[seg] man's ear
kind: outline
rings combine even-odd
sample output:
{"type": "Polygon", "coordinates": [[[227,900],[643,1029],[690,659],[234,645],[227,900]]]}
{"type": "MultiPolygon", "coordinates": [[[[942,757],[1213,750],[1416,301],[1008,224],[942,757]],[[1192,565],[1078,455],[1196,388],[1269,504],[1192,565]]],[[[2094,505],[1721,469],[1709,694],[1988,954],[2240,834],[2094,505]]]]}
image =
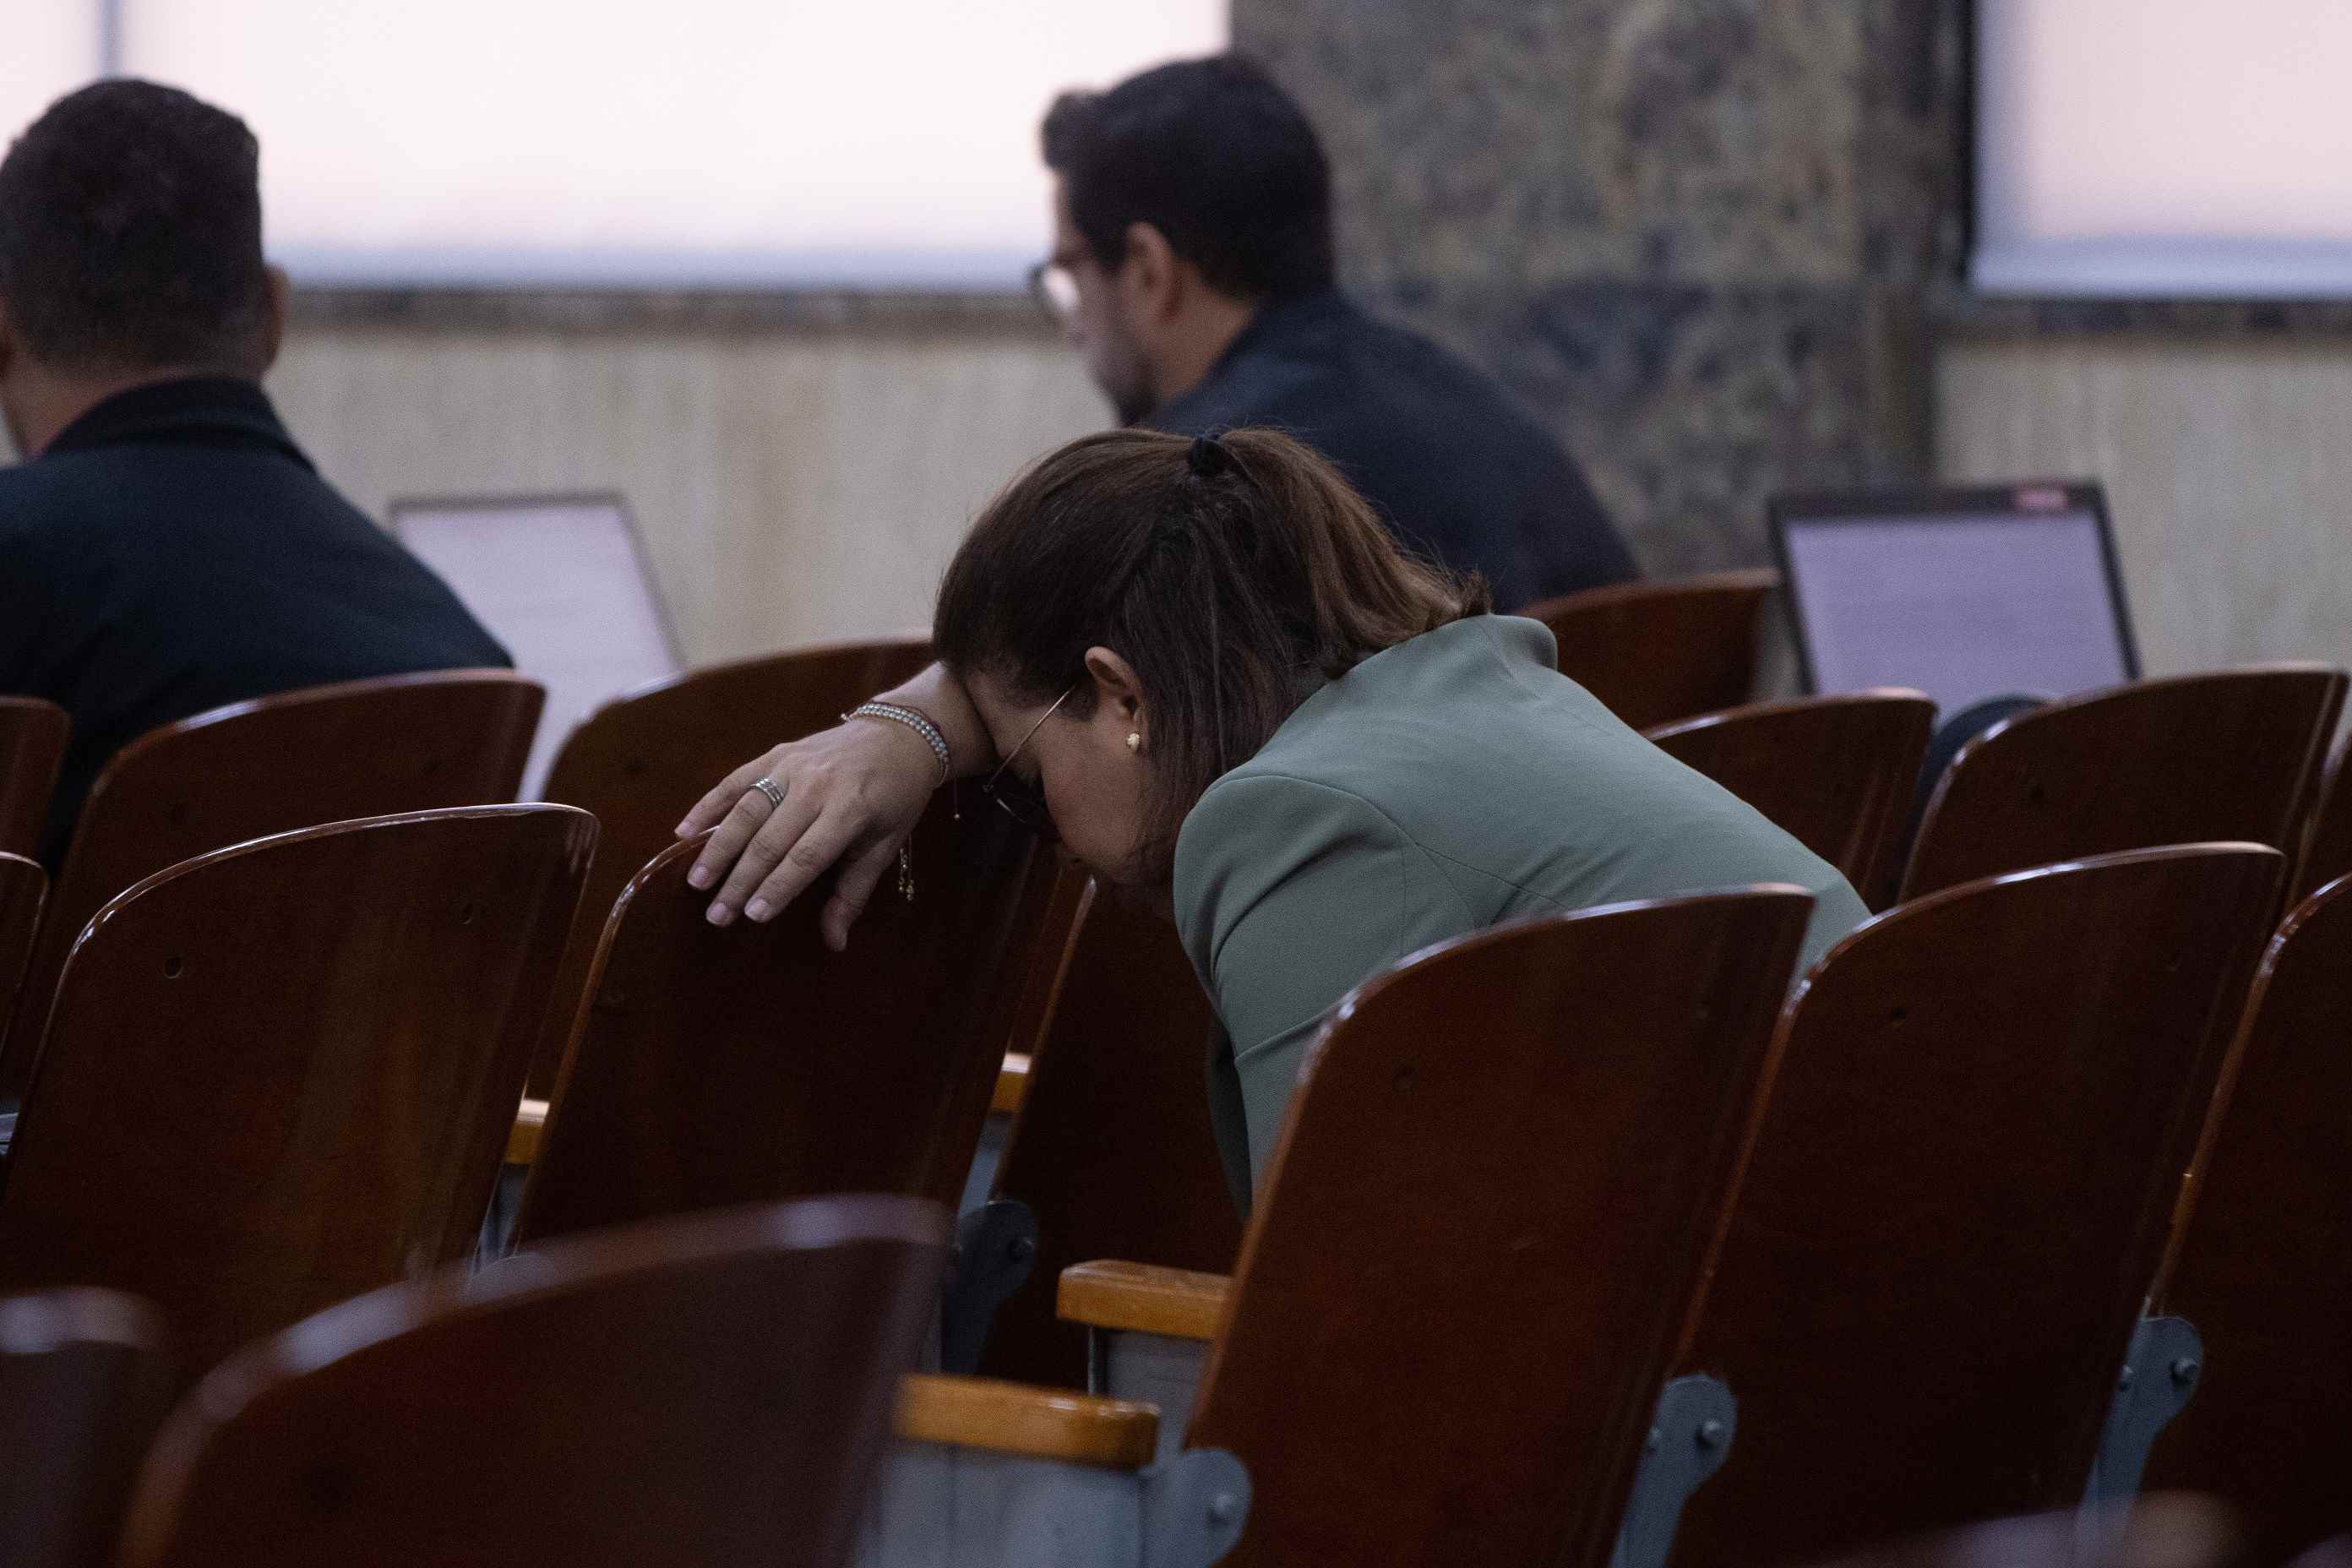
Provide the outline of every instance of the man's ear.
{"type": "Polygon", "coordinates": [[[292,286],[289,275],[282,267],[273,264],[267,267],[267,289],[258,373],[265,373],[273,366],[282,348],[290,313],[292,286]]]}
{"type": "Polygon", "coordinates": [[[1109,713],[1122,731],[1141,733],[1148,742],[1147,710],[1142,688],[1132,667],[1119,654],[1105,647],[1090,647],[1084,658],[1084,666],[1094,686],[1097,714],[1109,713]]]}
{"type": "Polygon", "coordinates": [[[1180,303],[1182,263],[1163,233],[1154,225],[1139,221],[1129,225],[1125,234],[1126,255],[1121,269],[1121,282],[1135,306],[1146,319],[1158,320],[1171,314],[1180,303]]]}

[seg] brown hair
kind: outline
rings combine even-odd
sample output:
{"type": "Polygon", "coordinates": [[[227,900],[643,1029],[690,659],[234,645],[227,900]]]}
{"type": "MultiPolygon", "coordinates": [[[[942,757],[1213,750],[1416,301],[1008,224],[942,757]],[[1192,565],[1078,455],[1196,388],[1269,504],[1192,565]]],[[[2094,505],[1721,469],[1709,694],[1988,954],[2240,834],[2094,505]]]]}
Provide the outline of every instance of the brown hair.
{"type": "Polygon", "coordinates": [[[1085,437],[1046,456],[1013,480],[982,512],[950,566],[937,602],[933,648],[952,672],[985,672],[1021,700],[1044,704],[1072,689],[1066,714],[1086,718],[1095,698],[1082,661],[1089,646],[1109,647],[1132,666],[1154,714],[1153,818],[1146,862],[1163,874],[1183,816],[1217,776],[1257,752],[1319,678],[1336,678],[1381,650],[1491,607],[1486,585],[1405,555],[1365,500],[1327,462],[1294,439],[1269,430],[1237,430],[1218,440],[1126,430],[1085,437]]]}

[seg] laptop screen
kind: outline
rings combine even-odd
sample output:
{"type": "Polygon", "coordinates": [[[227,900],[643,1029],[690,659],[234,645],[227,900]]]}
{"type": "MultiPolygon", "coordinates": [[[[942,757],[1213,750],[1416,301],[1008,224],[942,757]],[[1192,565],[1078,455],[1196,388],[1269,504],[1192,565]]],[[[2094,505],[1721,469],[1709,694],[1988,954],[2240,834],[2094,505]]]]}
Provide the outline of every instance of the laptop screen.
{"type": "Polygon", "coordinates": [[[618,494],[395,500],[391,509],[394,535],[445,580],[481,623],[507,647],[519,671],[546,686],[548,697],[525,775],[524,798],[537,797],[560,742],[579,721],[616,694],[680,673],[680,660],[625,503],[618,494]]]}
{"type": "Polygon", "coordinates": [[[1810,690],[1834,693],[1883,686],[1916,687],[1932,698],[1945,717],[1985,698],[2018,693],[2063,697],[2137,679],[2137,668],[2101,495],[2095,486],[2032,486],[1983,490],[1780,498],[1773,503],[1773,521],[1810,690]]]}

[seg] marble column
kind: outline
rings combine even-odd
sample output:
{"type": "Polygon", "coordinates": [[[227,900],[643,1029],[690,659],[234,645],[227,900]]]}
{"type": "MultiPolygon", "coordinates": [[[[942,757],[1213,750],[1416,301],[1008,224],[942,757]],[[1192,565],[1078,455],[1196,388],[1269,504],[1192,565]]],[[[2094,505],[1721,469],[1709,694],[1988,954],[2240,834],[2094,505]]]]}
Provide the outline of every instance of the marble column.
{"type": "Polygon", "coordinates": [[[1764,498],[1777,489],[1922,478],[1929,471],[1931,348],[1924,324],[1924,297],[1954,271],[1959,239],[1959,22],[1948,0],[1234,0],[1234,43],[1297,92],[1328,142],[1338,181],[1343,276],[1361,300],[1460,350],[1500,377],[1580,458],[1649,571],[1676,574],[1765,560],[1764,498]]]}

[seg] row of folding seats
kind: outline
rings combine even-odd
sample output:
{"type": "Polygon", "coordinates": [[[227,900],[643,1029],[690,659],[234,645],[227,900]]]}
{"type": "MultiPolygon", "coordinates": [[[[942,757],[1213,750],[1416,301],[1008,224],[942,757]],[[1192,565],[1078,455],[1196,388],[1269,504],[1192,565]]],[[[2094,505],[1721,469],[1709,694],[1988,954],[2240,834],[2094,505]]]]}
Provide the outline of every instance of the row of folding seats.
{"type": "MultiPolygon", "coordinates": [[[[1881,1536],[2076,1500],[2129,1498],[2152,1441],[2156,1474],[2238,1500],[2281,1547],[2346,1524],[2341,1453],[2315,1442],[2279,1463],[2283,1410],[2326,1428],[2345,1408],[2339,1236],[2352,1207],[2334,1128],[2347,1089],[2352,881],[2300,908],[2260,962],[2284,858],[2262,847],[2221,844],[2133,852],[1948,889],[1867,926],[1823,959],[1783,1008],[1805,900],[1765,889],[1588,911],[1465,938],[1373,979],[1339,1010],[1295,1102],[1231,1280],[1097,1261],[1063,1275],[1064,1312],[1094,1333],[1097,1384],[1160,1408],[937,1378],[912,1384],[864,1512],[862,1562],[1029,1562],[1038,1542],[1087,1542],[1085,1561],[1332,1560],[1800,1563],[1881,1536]],[[2142,1311],[2189,1312],[2204,1344],[2142,1311]],[[1475,1037],[1478,1071],[1452,1071],[1475,1037]]],[[[709,1369],[645,1330],[652,1307],[604,1322],[604,1359],[562,1363],[485,1350],[384,1406],[341,1344],[418,1321],[418,1303],[397,1296],[341,1309],[215,1373],[149,1468],[150,1487],[174,1496],[211,1475],[216,1542],[283,1536],[311,1554],[355,1531],[415,1531],[428,1503],[476,1532],[512,1514],[427,1464],[413,1495],[360,1483],[469,1411],[499,1435],[499,1392],[643,1358],[689,1391],[709,1369]],[[263,1415],[242,1413],[277,1381],[315,1370],[328,1374],[263,1415]]],[[[205,1228],[204,1201],[268,1185],[268,1172],[175,1173],[205,1194],[163,1214],[153,1186],[117,1201],[145,1218],[84,1213],[74,1245],[153,1246],[156,1228],[191,1228],[156,1277],[202,1369],[209,1304],[188,1275],[247,1292],[268,1276],[316,1289],[300,1232],[252,1233],[284,1187],[205,1228]]],[[[424,1300],[457,1303],[538,1289],[570,1254],[556,1241],[424,1300]]],[[[14,1173],[0,1208],[0,1249],[13,1253],[26,1197],[68,1184],[37,1164],[14,1173]]],[[[302,1170],[334,1176],[358,1146],[397,1140],[349,1116],[302,1170]]],[[[895,1312],[897,1357],[847,1358],[881,1379],[911,1364],[929,1300],[895,1312]]],[[[763,1410],[810,1374],[805,1348],[737,1391],[763,1410]]],[[[233,852],[226,865],[435,821],[422,818],[233,852]]],[[[710,1444],[709,1399],[640,1421],[710,1444]]],[[[829,1297],[778,1313],[829,1334],[846,1309],[829,1297]]],[[[956,1089],[898,1103],[901,1121],[937,1123],[956,1089]]],[[[154,1178],[128,1150],[109,1168],[131,1184],[154,1178]]],[[[55,1147],[49,1121],[35,1118],[23,1152],[55,1147]]],[[[770,1434],[782,1460],[824,1439],[770,1434]]],[[[493,1470],[499,1445],[478,1434],[469,1460],[493,1470]]],[[[75,1126],[125,1113],[77,1102],[75,1126]]],[[[367,1209],[326,1216],[346,1241],[367,1209]]],[[[508,807],[510,824],[565,815],[508,807]]]]}
{"type": "MultiPolygon", "coordinates": [[[[715,1175],[757,1186],[776,1182],[773,1153],[754,1154],[749,1168],[729,1172],[724,1167],[736,1150],[754,1150],[763,1142],[782,1142],[772,1131],[763,1139],[761,1129],[776,1126],[773,1095],[765,1102],[765,1114],[750,1117],[740,1138],[719,1135],[720,1119],[737,1103],[751,1109],[761,1109],[756,1095],[745,1098],[741,1083],[730,1083],[722,1073],[718,1086],[670,1125],[649,1133],[631,1126],[626,1106],[633,1093],[645,1101],[647,1082],[658,1084],[663,1076],[687,1080],[694,1065],[690,1055],[672,1049],[677,1060],[665,1067],[659,1047],[680,1039],[679,1030],[693,1030],[700,1026],[679,1012],[667,1014],[672,1022],[665,1024],[662,1009],[694,993],[691,984],[664,984],[665,976],[688,975],[698,963],[707,963],[732,952],[742,963],[744,984],[781,974],[790,981],[770,994],[766,1005],[746,1007],[746,1017],[725,1030],[730,1038],[740,1037],[751,1043],[741,1061],[756,1067],[762,1056],[772,1060],[778,1017],[800,1017],[813,1025],[837,1015],[805,1004],[807,974],[793,974],[793,964],[780,961],[790,948],[748,957],[741,943],[729,949],[716,944],[698,921],[696,902],[681,885],[688,850],[668,857],[667,895],[658,863],[641,878],[604,936],[607,954],[595,988],[586,1005],[573,1013],[568,1004],[568,993],[551,1010],[542,1005],[541,1012],[570,1015],[575,1051],[583,1053],[583,1063],[591,1058],[607,1064],[604,1069],[613,1088],[604,1096],[606,1106],[621,1108],[621,1114],[606,1119],[617,1128],[625,1153],[616,1160],[598,1153],[592,1137],[598,1121],[592,1110],[596,1100],[583,1089],[577,1098],[567,1082],[552,1125],[548,1129],[548,1172],[534,1175],[534,1191],[527,1202],[527,1213],[558,1201],[543,1194],[560,1192],[565,1159],[557,1154],[557,1145],[568,1143],[581,1152],[570,1163],[592,1174],[610,1169],[643,1185],[645,1179],[668,1179],[688,1194],[686,1200],[629,1196],[629,1181],[619,1183],[622,1196],[608,1200],[618,1205],[588,1223],[625,1216],[626,1205],[652,1205],[646,1212],[659,1212],[665,1202],[686,1207],[704,1206],[715,1175]],[[650,1012],[632,1024],[630,996],[655,994],[650,1012]],[[582,1044],[598,1037],[599,1013],[618,1024],[605,1026],[604,1037],[623,1042],[600,1048],[582,1044]],[[690,1171],[696,1181],[678,1177],[694,1161],[709,1161],[710,1169],[690,1171]],[[626,956],[632,951],[646,954],[640,961],[626,956]],[[636,1147],[633,1152],[625,1146],[634,1138],[636,1147]],[[566,1125],[587,1131],[562,1131],[566,1125]],[[698,932],[704,945],[692,945],[698,932]]],[[[991,984],[997,993],[1023,989],[1034,967],[1008,961],[1022,944],[1020,910],[1032,901],[1034,890],[1047,887],[1039,868],[1017,852],[1006,854],[1007,845],[966,844],[963,831],[952,832],[954,842],[944,844],[929,857],[932,864],[950,863],[954,857],[968,850],[981,858],[958,879],[959,887],[1008,884],[1003,896],[984,900],[995,930],[1003,934],[976,945],[983,956],[980,966],[955,975],[940,974],[933,990],[917,989],[920,994],[889,1021],[891,1028],[903,1028],[912,1020],[917,1033],[932,1029],[930,1020],[950,1019],[950,1027],[964,1025],[966,1037],[977,1041],[971,1048],[931,1053],[932,1061],[944,1055],[977,1068],[935,1075],[948,1084],[949,1105],[928,1123],[929,1138],[910,1137],[910,1147],[887,1155],[876,1152],[874,1171],[895,1160],[901,1171],[913,1170],[914,1175],[900,1175],[893,1184],[877,1176],[872,1184],[885,1189],[929,1192],[952,1196],[957,1173],[971,1146],[962,1129],[970,1127],[987,1104],[987,1083],[993,1073],[994,1054],[1007,1039],[1029,1039],[1019,1014],[1027,1003],[1016,997],[988,996],[991,984]],[[1013,987],[1003,977],[1021,971],[1024,986],[1013,987]],[[982,862],[995,853],[993,873],[982,862]]],[[[919,904],[913,910],[903,935],[904,945],[887,949],[901,954],[938,953],[941,931],[970,929],[964,924],[971,911],[928,912],[919,904]]],[[[191,963],[191,951],[149,950],[147,959],[166,981],[185,982],[200,972],[191,963]]],[[[531,830],[558,844],[557,858],[582,858],[576,816],[559,832],[541,824],[556,814],[540,814],[531,830]]],[[[1058,1045],[1049,1043],[1040,1057],[1035,1092],[1045,1097],[1055,1065],[1065,1058],[1058,1045]]],[[[1014,1138],[1008,1163],[1025,1149],[1040,1146],[1039,1124],[1025,1117],[1014,1138]]],[[[1072,979],[1096,971],[1075,966],[1075,948],[1065,946],[1060,987],[1066,997],[1072,979]]],[[[486,926],[514,921],[482,920],[488,907],[462,898],[454,905],[461,929],[469,905],[477,921],[486,926]]],[[[819,1119],[833,1117],[842,1127],[863,1130],[863,1123],[838,1112],[845,1101],[814,1113],[819,1119]]],[[[111,1113],[121,1100],[103,1092],[87,1097],[100,1113],[111,1113]]],[[[188,907],[197,912],[187,928],[200,934],[208,900],[192,899],[188,907]]],[[[516,1047],[502,1044],[494,1054],[500,1064],[510,1063],[516,1047]]],[[[1134,1250],[1155,1261],[1170,1261],[1168,1256],[1140,1247],[1134,1250]]],[[[1197,1103],[1197,1079],[1187,1085],[1186,1104],[1197,1103]]],[[[545,1219],[532,1219],[533,1234],[550,1234],[545,1219]]],[[[512,1105],[512,1095],[503,1087],[488,1098],[494,1101],[506,1094],[506,1105],[512,1105]]],[[[506,816],[519,822],[531,814],[513,808],[506,816]]],[[[477,824],[495,814],[467,813],[465,816],[477,824]]],[[[1050,1043],[1061,1021],[1057,1018],[1046,1028],[1050,1043]]],[[[2034,799],[2048,799],[2049,785],[2042,784],[2034,799]]],[[[536,942],[541,954],[551,945],[543,934],[536,942]]],[[[843,994],[854,999],[857,987],[846,985],[843,994]]],[[[904,963],[894,963],[887,972],[903,973],[904,963]]],[[[925,831],[936,834],[944,830],[934,821],[925,831]]],[[[814,948],[803,932],[796,939],[806,948],[814,948]]],[[[215,967],[208,960],[201,973],[213,973],[215,967]]],[[[347,867],[342,874],[347,887],[353,873],[347,867]]],[[[2324,723],[2313,725],[2315,734],[2325,734],[2324,723]]],[[[313,971],[302,963],[292,965],[307,973],[313,971]]],[[[313,836],[320,843],[339,835],[313,836]]],[[[835,1151],[842,1158],[861,1151],[835,1151]]],[[[963,826],[968,832],[973,824],[968,813],[963,826]]],[[[2286,829],[2277,831],[2280,840],[2292,836],[2286,829]]],[[[278,956],[265,947],[259,957],[278,956]]],[[[590,1071],[584,1065],[575,1064],[575,1073],[590,1071]]],[[[193,994],[193,988],[182,987],[182,994],[193,994]]],[[[255,856],[233,858],[248,863],[255,856]]],[[[137,1100],[136,1089],[124,1098],[137,1100]]],[[[488,1147],[478,1136],[475,1143],[488,1147]]]]}

